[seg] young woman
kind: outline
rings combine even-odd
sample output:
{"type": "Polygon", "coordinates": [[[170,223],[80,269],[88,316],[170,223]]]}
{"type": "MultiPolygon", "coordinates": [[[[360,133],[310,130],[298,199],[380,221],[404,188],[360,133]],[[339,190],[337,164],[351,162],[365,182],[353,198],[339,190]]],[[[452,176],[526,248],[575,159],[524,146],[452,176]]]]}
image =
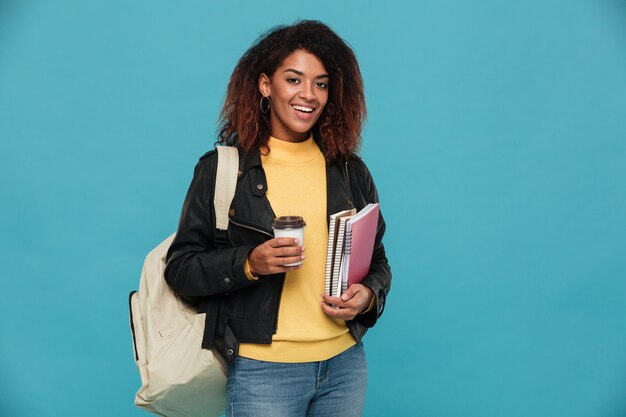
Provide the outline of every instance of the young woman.
{"type": "Polygon", "coordinates": [[[367,380],[367,369],[361,338],[382,313],[392,277],[382,242],[386,224],[380,215],[370,272],[361,283],[350,286],[340,299],[324,295],[326,251],[329,215],[345,209],[361,209],[368,203],[379,202],[375,185],[364,163],[355,155],[360,143],[360,132],[366,112],[362,80],[356,57],[350,47],[327,26],[317,21],[302,21],[290,26],[278,27],[259,39],[242,57],[232,74],[221,116],[219,143],[238,147],[240,155],[240,167],[236,193],[232,203],[227,236],[218,236],[214,226],[213,195],[217,158],[215,150],[200,158],[183,206],[177,235],[168,253],[166,279],[178,294],[200,302],[200,311],[207,312],[203,348],[216,348],[229,363],[227,416],[362,416],[367,380]],[[272,225],[275,216],[298,215],[306,220],[306,248],[295,238],[273,238],[272,225]],[[301,261],[301,266],[286,266],[301,261]]]}

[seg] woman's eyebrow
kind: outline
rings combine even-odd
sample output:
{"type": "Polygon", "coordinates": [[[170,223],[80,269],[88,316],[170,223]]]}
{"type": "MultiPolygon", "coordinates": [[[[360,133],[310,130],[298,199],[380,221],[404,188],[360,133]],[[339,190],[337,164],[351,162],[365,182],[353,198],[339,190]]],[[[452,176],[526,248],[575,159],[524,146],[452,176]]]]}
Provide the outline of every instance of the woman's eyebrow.
{"type": "MultiPolygon", "coordinates": [[[[288,69],[287,69],[283,72],[292,72],[298,75],[303,76],[304,74],[303,72],[295,69],[290,68],[288,69]]],[[[329,75],[327,74],[322,74],[315,77],[317,79],[325,78],[329,78],[329,75]]]]}

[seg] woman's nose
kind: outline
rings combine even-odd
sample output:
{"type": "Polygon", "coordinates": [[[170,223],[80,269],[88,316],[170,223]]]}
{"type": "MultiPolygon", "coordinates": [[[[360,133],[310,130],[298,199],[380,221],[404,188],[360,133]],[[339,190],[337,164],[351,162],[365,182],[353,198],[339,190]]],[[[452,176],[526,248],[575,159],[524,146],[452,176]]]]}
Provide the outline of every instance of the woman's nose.
{"type": "Polygon", "coordinates": [[[304,82],[306,83],[301,83],[302,87],[300,91],[300,97],[307,100],[311,100],[315,98],[314,92],[312,84],[304,82]]]}

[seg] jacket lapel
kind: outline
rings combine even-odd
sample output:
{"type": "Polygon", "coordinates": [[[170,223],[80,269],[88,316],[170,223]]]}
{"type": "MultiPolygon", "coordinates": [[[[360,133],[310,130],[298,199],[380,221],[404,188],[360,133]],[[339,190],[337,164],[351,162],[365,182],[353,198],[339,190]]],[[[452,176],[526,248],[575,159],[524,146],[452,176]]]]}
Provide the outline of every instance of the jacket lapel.
{"type": "MultiPolygon", "coordinates": [[[[273,234],[272,225],[275,214],[266,196],[267,186],[267,180],[262,165],[259,153],[255,152],[245,154],[240,149],[240,168],[236,194],[231,207],[231,217],[240,221],[269,233],[273,234]]],[[[353,200],[345,164],[340,162],[331,163],[327,162],[326,167],[327,199],[327,223],[331,214],[354,207],[353,200]]]]}
{"type": "Polygon", "coordinates": [[[327,193],[327,223],[328,223],[330,215],[345,210],[350,209],[354,207],[349,183],[346,174],[346,166],[342,162],[330,163],[327,162],[326,167],[327,193]]]}

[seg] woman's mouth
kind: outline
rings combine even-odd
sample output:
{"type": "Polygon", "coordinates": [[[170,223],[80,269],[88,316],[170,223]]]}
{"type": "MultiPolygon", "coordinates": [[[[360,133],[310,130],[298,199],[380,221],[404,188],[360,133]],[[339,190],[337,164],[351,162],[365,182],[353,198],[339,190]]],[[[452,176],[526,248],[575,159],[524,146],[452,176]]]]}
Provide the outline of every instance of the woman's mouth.
{"type": "Polygon", "coordinates": [[[291,105],[292,108],[297,111],[303,113],[308,114],[312,113],[315,109],[311,107],[309,107],[298,105],[291,105]]]}

